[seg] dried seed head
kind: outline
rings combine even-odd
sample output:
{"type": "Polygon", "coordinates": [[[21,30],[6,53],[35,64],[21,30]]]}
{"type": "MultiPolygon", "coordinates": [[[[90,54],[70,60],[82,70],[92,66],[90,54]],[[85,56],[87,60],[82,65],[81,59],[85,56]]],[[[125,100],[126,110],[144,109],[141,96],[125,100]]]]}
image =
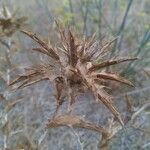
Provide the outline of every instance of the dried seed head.
{"type": "MultiPolygon", "coordinates": [[[[67,97],[69,101],[70,106],[75,103],[78,92],[82,89],[83,93],[86,89],[91,90],[91,91],[95,97],[95,99],[102,102],[111,112],[123,126],[123,122],[121,116],[117,109],[114,105],[112,100],[112,96],[109,95],[105,89],[109,85],[108,83],[112,81],[116,81],[122,83],[132,86],[134,85],[131,82],[121,77],[115,73],[105,71],[104,68],[121,63],[128,61],[132,61],[138,58],[127,58],[107,59],[106,55],[109,54],[109,50],[110,45],[115,41],[113,40],[108,42],[100,49],[99,42],[95,41],[95,34],[87,40],[77,40],[76,36],[68,29],[67,35],[62,28],[58,25],[60,35],[62,42],[62,46],[53,48],[48,44],[44,41],[40,39],[37,35],[31,32],[25,31],[21,31],[25,34],[31,38],[38,43],[41,47],[33,49],[35,51],[40,52],[46,55],[51,58],[55,61],[53,67],[49,64],[42,66],[44,67],[39,67],[31,68],[31,70],[26,72],[26,74],[22,75],[11,83],[10,85],[21,83],[20,87],[24,87],[33,84],[42,80],[50,80],[55,86],[56,92],[55,96],[56,100],[58,106],[56,112],[63,102],[65,97],[67,97]],[[58,52],[63,52],[63,56],[61,53],[58,52]]],[[[69,116],[62,116],[56,119],[49,123],[49,128],[51,124],[52,127],[62,124],[69,124],[73,125],[78,124],[79,127],[83,122],[78,118],[72,118],[69,116]]],[[[89,124],[85,127],[90,126],[89,124]]]]}

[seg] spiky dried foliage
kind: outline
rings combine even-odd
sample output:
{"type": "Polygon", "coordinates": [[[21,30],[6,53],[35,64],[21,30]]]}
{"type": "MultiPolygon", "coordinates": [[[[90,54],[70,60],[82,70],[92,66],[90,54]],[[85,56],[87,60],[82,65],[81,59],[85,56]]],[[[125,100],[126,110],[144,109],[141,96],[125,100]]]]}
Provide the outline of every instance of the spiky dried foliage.
{"type": "Polygon", "coordinates": [[[84,120],[84,119],[78,116],[66,114],[62,115],[60,115],[55,117],[53,120],[49,120],[49,122],[47,124],[47,128],[56,128],[62,126],[66,126],[76,128],[82,128],[90,130],[102,134],[102,139],[101,137],[102,141],[101,139],[100,144],[102,146],[108,143],[107,142],[107,141],[112,138],[114,134],[110,131],[99,125],[94,124],[84,120]]]}
{"type": "Polygon", "coordinates": [[[47,125],[48,128],[53,128],[51,127],[55,128],[61,126],[69,126],[83,128],[98,132],[102,133],[104,136],[108,138],[109,136],[109,132],[108,134],[107,130],[102,127],[86,121],[78,116],[66,114],[58,116],[56,116],[53,120],[49,120],[48,124],[47,125]]]}
{"type": "MultiPolygon", "coordinates": [[[[76,102],[76,96],[81,92],[90,91],[94,95],[95,99],[102,102],[111,112],[123,126],[123,122],[121,118],[120,114],[115,106],[114,106],[112,98],[105,89],[110,81],[115,81],[126,84],[130,86],[134,86],[131,82],[121,77],[116,73],[107,72],[106,68],[112,65],[115,65],[123,62],[136,60],[138,58],[118,58],[108,59],[107,56],[109,56],[109,49],[115,39],[107,43],[101,47],[99,42],[95,40],[95,33],[91,38],[87,39],[78,40],[78,38],[68,29],[67,31],[65,30],[57,24],[61,39],[61,47],[52,47],[50,46],[35,34],[31,32],[25,31],[21,31],[25,34],[31,38],[38,43],[40,47],[32,49],[46,55],[56,63],[50,64],[42,64],[38,66],[32,68],[28,68],[25,74],[20,75],[17,79],[11,82],[10,86],[17,84],[19,88],[28,86],[42,80],[48,80],[55,85],[55,89],[56,91],[55,96],[57,104],[57,108],[56,113],[58,108],[62,105],[65,99],[69,99],[69,108],[72,109],[72,105],[76,102]]],[[[71,117],[67,117],[57,118],[54,117],[55,126],[56,126],[66,123],[70,123],[75,125],[74,120],[71,123],[71,117]]],[[[50,127],[53,123],[51,121],[48,126],[50,127]]],[[[76,124],[80,125],[81,121],[77,119],[79,122],[76,124]]]]}
{"type": "Polygon", "coordinates": [[[27,19],[27,17],[23,16],[24,17],[17,18],[15,17],[16,13],[15,12],[11,14],[7,7],[5,6],[4,5],[1,11],[0,9],[0,36],[5,36],[9,37],[10,36],[15,32],[20,29],[22,25],[24,25],[27,19]]]}

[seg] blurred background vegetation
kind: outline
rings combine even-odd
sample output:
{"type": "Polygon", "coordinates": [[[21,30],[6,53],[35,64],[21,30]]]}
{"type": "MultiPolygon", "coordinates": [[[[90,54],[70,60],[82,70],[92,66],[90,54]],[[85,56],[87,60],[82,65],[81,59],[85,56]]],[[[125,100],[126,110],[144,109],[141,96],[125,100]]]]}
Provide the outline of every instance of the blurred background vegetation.
{"type": "MultiPolygon", "coordinates": [[[[87,37],[91,36],[95,32],[99,40],[104,39],[108,39],[112,37],[118,37],[112,48],[111,57],[118,55],[123,56],[134,56],[139,58],[139,60],[115,67],[114,69],[119,70],[122,75],[133,81],[135,88],[129,88],[116,85],[112,85],[112,93],[115,97],[114,102],[119,109],[124,118],[134,118],[133,124],[128,123],[125,128],[119,131],[114,138],[110,139],[109,150],[133,150],[150,149],[150,61],[150,0],[72,0],[63,0],[59,1],[53,0],[0,0],[0,130],[0,150],[5,148],[12,150],[20,149],[31,150],[76,150],[80,149],[91,150],[98,150],[99,135],[85,130],[64,128],[56,129],[51,129],[45,132],[45,124],[53,113],[56,106],[52,93],[53,87],[44,81],[24,90],[15,91],[11,91],[7,86],[18,74],[23,72],[23,68],[32,65],[39,64],[44,58],[40,55],[29,50],[36,44],[18,31],[22,29],[30,30],[38,34],[53,45],[59,44],[59,42],[54,21],[58,20],[66,27],[70,27],[80,35],[87,37]]],[[[91,121],[107,126],[107,120],[112,116],[104,107],[93,102],[91,97],[87,94],[85,99],[78,103],[78,108],[76,113],[86,118],[91,121]]],[[[65,106],[61,109],[60,113],[66,109],[65,106]]]]}

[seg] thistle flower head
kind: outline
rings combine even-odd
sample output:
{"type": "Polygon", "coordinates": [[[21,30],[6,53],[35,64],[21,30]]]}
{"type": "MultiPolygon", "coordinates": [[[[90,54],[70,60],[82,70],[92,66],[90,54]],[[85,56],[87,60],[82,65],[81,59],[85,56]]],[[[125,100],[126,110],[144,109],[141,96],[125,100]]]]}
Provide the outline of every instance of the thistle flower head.
{"type": "Polygon", "coordinates": [[[15,13],[11,13],[7,7],[5,6],[4,5],[0,11],[0,36],[5,36],[9,37],[10,36],[18,30],[24,25],[27,19],[27,17],[23,16],[24,17],[17,18],[15,17],[16,13],[14,12],[15,13]]]}
{"type": "Polygon", "coordinates": [[[76,97],[80,92],[84,92],[89,89],[97,101],[101,101],[111,112],[115,116],[119,122],[123,125],[123,122],[117,109],[114,105],[112,100],[112,96],[107,93],[106,89],[109,82],[114,81],[131,86],[134,85],[129,81],[120,76],[116,73],[106,71],[107,67],[128,61],[132,61],[138,58],[120,58],[122,57],[117,58],[107,59],[110,53],[109,49],[115,39],[106,43],[105,45],[101,46],[99,42],[95,40],[95,34],[89,39],[78,40],[78,39],[70,30],[66,31],[58,25],[58,29],[60,34],[61,40],[61,46],[55,47],[50,46],[35,34],[31,32],[25,31],[21,31],[25,34],[31,38],[39,44],[39,47],[33,49],[33,50],[41,53],[44,55],[46,55],[56,63],[52,64],[48,64],[46,63],[26,70],[26,73],[21,75],[9,85],[19,84],[18,87],[19,88],[25,87],[40,81],[43,80],[48,80],[55,85],[55,92],[56,90],[55,96],[57,104],[57,108],[56,113],[58,109],[62,104],[66,98],[69,102],[69,107],[72,108],[72,106],[76,101],[76,97]]]}

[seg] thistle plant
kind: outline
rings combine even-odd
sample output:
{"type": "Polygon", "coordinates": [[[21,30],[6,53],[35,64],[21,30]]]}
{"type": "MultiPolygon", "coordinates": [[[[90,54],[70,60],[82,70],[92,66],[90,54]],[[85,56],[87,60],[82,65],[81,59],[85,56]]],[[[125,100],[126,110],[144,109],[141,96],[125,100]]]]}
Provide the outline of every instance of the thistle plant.
{"type": "MultiPolygon", "coordinates": [[[[25,17],[16,18],[16,13],[11,13],[7,7],[5,6],[3,6],[0,10],[0,43],[6,47],[5,57],[7,65],[5,77],[6,77],[5,80],[6,85],[9,85],[10,83],[10,73],[13,67],[10,57],[11,57],[12,39],[12,35],[17,31],[24,25],[27,18],[25,17]]],[[[8,114],[13,108],[20,100],[14,100],[13,102],[9,101],[10,99],[10,94],[6,89],[2,95],[3,95],[3,100],[5,100],[5,105],[6,105],[4,110],[4,114],[2,118],[4,117],[3,125],[4,135],[4,149],[8,149],[7,148],[9,133],[8,129],[9,119],[8,114]]]]}
{"type": "Polygon", "coordinates": [[[132,82],[122,77],[118,73],[109,72],[107,68],[114,65],[128,61],[133,61],[138,58],[126,58],[119,57],[109,58],[111,46],[116,39],[114,39],[102,45],[96,40],[96,36],[94,33],[92,37],[85,39],[79,39],[70,29],[66,30],[63,28],[56,22],[57,26],[60,36],[61,41],[61,45],[53,47],[48,44],[35,34],[29,31],[20,31],[35,41],[38,45],[40,46],[32,49],[34,51],[39,52],[46,56],[50,59],[49,63],[46,62],[39,65],[28,68],[25,68],[26,71],[10,83],[10,86],[15,86],[16,89],[18,89],[26,87],[43,80],[46,80],[53,84],[55,88],[55,97],[57,106],[54,114],[53,119],[48,121],[47,126],[48,128],[61,126],[68,125],[66,126],[80,127],[90,129],[102,133],[103,137],[107,137],[108,140],[110,137],[109,131],[102,127],[89,122],[83,120],[79,117],[71,114],[74,109],[74,105],[76,102],[76,97],[80,94],[88,91],[93,95],[96,101],[101,101],[110,111],[123,127],[124,124],[121,118],[121,115],[118,110],[113,103],[113,98],[108,92],[109,84],[112,80],[129,86],[133,86],[132,82]],[[59,108],[63,105],[64,101],[68,101],[68,109],[67,114],[57,115],[59,108]]]}
{"type": "Polygon", "coordinates": [[[4,5],[0,12],[0,35],[1,37],[4,36],[10,37],[11,36],[24,25],[27,19],[28,18],[24,16],[19,18],[16,17],[16,12],[10,13],[9,9],[5,6],[4,5]]]}

